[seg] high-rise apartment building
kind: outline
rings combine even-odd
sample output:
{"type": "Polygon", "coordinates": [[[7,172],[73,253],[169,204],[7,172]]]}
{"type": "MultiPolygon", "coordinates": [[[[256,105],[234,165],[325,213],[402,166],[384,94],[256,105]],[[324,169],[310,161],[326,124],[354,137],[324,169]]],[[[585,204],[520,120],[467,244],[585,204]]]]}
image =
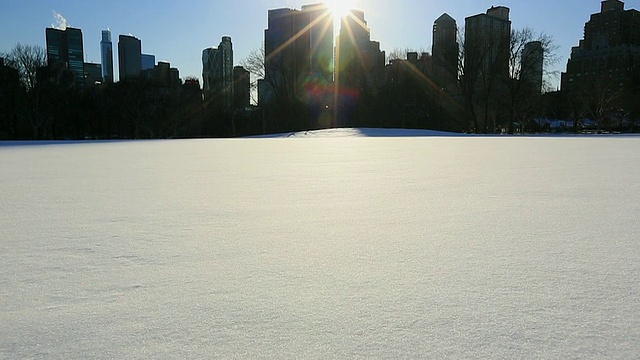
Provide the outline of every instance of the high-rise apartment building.
{"type": "Polygon", "coordinates": [[[326,85],[332,82],[334,69],[334,19],[327,4],[317,4],[302,6],[303,23],[309,28],[308,32],[309,40],[309,68],[310,80],[326,85]]]}
{"type": "Polygon", "coordinates": [[[336,50],[335,97],[338,101],[335,105],[334,120],[332,126],[353,126],[357,124],[358,110],[361,105],[370,99],[371,94],[375,94],[386,78],[385,63],[386,59],[385,52],[381,51],[379,42],[371,41],[370,30],[365,19],[364,11],[353,10],[341,19],[341,26],[340,33],[337,39],[336,50]]]}
{"type": "Polygon", "coordinates": [[[102,39],[100,44],[101,48],[101,59],[102,77],[104,83],[113,83],[114,79],[113,54],[112,38],[111,31],[107,29],[108,30],[102,30],[102,39]]]}
{"type": "Polygon", "coordinates": [[[217,48],[213,47],[204,49],[202,54],[203,70],[203,90],[206,99],[216,98],[222,100],[222,104],[227,110],[232,108],[234,100],[234,86],[233,45],[231,37],[225,35],[217,48]]]}
{"type": "Polygon", "coordinates": [[[120,82],[127,79],[140,78],[142,67],[142,48],[141,41],[135,37],[130,35],[119,35],[118,49],[119,71],[120,82]]]}
{"type": "Polygon", "coordinates": [[[634,9],[630,10],[625,10],[624,2],[617,0],[607,0],[601,2],[601,12],[592,14],[584,29],[584,38],[580,41],[578,46],[572,48],[571,56],[567,64],[566,72],[562,74],[561,87],[563,92],[578,93],[598,87],[616,91],[635,92],[640,91],[640,12],[634,9]]]}
{"type": "Polygon", "coordinates": [[[272,102],[275,97],[296,98],[306,98],[311,102],[326,102],[323,98],[333,79],[333,59],[334,55],[333,42],[334,37],[333,24],[333,18],[326,4],[304,5],[301,10],[284,8],[280,9],[268,10],[268,27],[265,31],[265,52],[266,56],[265,79],[260,94],[262,104],[267,99],[272,102]]]}
{"type": "Polygon", "coordinates": [[[84,87],[85,82],[83,38],[81,29],[68,27],[64,30],[51,28],[46,28],[47,59],[49,67],[55,72],[67,70],[73,74],[73,82],[75,86],[80,88],[84,87]]]}
{"type": "Polygon", "coordinates": [[[464,60],[465,74],[476,73],[472,75],[486,80],[490,78],[500,80],[509,78],[509,52],[511,32],[511,22],[509,18],[510,9],[503,6],[489,8],[485,14],[480,14],[465,18],[465,41],[464,46],[465,56],[464,60]]]}
{"type": "Polygon", "coordinates": [[[433,27],[432,54],[434,65],[434,74],[437,81],[443,86],[456,80],[458,72],[459,46],[457,38],[458,34],[457,23],[451,16],[445,13],[435,20],[433,27]]]}
{"type": "Polygon", "coordinates": [[[370,30],[367,25],[365,18],[364,12],[359,10],[352,10],[348,15],[341,19],[341,25],[340,34],[337,41],[336,57],[336,80],[341,89],[347,88],[363,90],[366,87],[376,86],[378,75],[382,75],[385,64],[385,53],[380,50],[380,43],[370,39],[370,30]]]}
{"type": "Polygon", "coordinates": [[[544,49],[541,41],[533,41],[525,44],[522,54],[520,67],[521,79],[531,88],[534,93],[541,93],[543,82],[544,50],[544,49]]]}

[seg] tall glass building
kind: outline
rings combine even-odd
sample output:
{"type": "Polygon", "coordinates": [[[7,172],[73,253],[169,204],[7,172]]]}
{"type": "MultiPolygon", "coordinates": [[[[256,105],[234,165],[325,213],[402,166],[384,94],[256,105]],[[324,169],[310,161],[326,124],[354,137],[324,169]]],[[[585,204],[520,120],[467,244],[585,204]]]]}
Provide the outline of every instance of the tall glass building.
{"type": "Polygon", "coordinates": [[[203,89],[206,98],[216,97],[224,99],[224,105],[228,110],[233,106],[234,96],[234,76],[233,53],[233,46],[231,37],[225,36],[217,48],[208,48],[203,50],[203,89]]]}
{"type": "Polygon", "coordinates": [[[119,73],[120,81],[130,78],[139,78],[141,74],[142,66],[141,41],[135,37],[130,35],[119,35],[118,51],[119,69],[119,73]]]}
{"type": "Polygon", "coordinates": [[[65,70],[69,70],[73,75],[73,82],[76,87],[84,87],[85,82],[83,38],[81,29],[67,27],[65,30],[49,28],[46,29],[47,57],[48,65],[56,72],[65,70]]]}
{"type": "Polygon", "coordinates": [[[101,54],[102,76],[104,83],[113,83],[114,79],[113,60],[113,55],[112,40],[111,31],[107,29],[102,31],[101,50],[101,54]]]}
{"type": "Polygon", "coordinates": [[[141,57],[141,68],[143,71],[146,70],[153,70],[156,65],[156,60],[155,55],[149,54],[142,54],[141,57]]]}

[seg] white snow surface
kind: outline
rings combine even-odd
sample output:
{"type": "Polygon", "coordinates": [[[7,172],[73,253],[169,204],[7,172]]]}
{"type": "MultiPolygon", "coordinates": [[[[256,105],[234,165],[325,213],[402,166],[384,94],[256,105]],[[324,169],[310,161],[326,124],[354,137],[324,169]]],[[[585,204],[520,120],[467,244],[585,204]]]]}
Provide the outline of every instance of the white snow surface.
{"type": "Polygon", "coordinates": [[[640,138],[612,137],[546,138],[486,137],[387,137],[322,136],[302,138],[45,143],[0,143],[0,359],[36,358],[95,359],[122,358],[296,358],[569,359],[634,359],[640,354],[640,138]]]}
{"type": "Polygon", "coordinates": [[[325,129],[273,134],[254,136],[251,138],[271,138],[294,137],[329,137],[333,138],[338,137],[408,137],[445,136],[462,136],[461,134],[441,131],[414,129],[397,129],[375,128],[335,128],[331,129],[325,129]]]}

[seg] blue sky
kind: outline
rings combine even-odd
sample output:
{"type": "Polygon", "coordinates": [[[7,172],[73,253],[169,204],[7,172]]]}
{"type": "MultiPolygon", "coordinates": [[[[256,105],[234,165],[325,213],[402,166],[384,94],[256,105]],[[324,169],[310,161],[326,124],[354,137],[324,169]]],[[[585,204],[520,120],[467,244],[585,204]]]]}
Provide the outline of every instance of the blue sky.
{"type": "MultiPolygon", "coordinates": [[[[0,52],[7,52],[17,43],[45,46],[45,29],[55,23],[54,12],[61,14],[69,25],[83,29],[86,62],[100,62],[100,33],[102,29],[111,28],[116,48],[118,34],[133,34],[142,40],[143,52],[156,55],[156,59],[168,61],[180,70],[181,77],[201,75],[201,53],[204,48],[218,45],[222,36],[229,35],[233,38],[235,63],[239,63],[251,50],[259,48],[263,40],[263,32],[267,25],[267,9],[286,7],[299,7],[316,1],[290,0],[188,0],[181,1],[149,0],[0,0],[0,52]]],[[[557,53],[561,60],[553,69],[563,71],[572,46],[577,45],[583,34],[583,28],[590,15],[600,11],[600,0],[539,0],[535,1],[509,0],[498,1],[476,0],[439,1],[433,0],[342,0],[364,11],[374,40],[380,41],[382,48],[388,52],[396,48],[431,49],[431,34],[433,21],[445,12],[456,19],[459,27],[463,27],[465,17],[484,12],[493,5],[503,5],[511,8],[511,18],[514,28],[528,27],[552,35],[560,47],[557,53]]],[[[626,8],[640,9],[640,0],[627,0],[626,8]]]]}

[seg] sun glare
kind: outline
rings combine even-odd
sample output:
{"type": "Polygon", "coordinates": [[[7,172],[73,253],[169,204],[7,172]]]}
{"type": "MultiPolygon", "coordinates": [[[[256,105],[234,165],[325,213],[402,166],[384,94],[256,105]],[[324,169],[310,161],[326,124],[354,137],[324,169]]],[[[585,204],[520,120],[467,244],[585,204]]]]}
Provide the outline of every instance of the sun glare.
{"type": "Polygon", "coordinates": [[[329,7],[332,14],[336,19],[340,19],[348,15],[353,6],[352,1],[342,0],[325,0],[325,2],[329,7]]]}

